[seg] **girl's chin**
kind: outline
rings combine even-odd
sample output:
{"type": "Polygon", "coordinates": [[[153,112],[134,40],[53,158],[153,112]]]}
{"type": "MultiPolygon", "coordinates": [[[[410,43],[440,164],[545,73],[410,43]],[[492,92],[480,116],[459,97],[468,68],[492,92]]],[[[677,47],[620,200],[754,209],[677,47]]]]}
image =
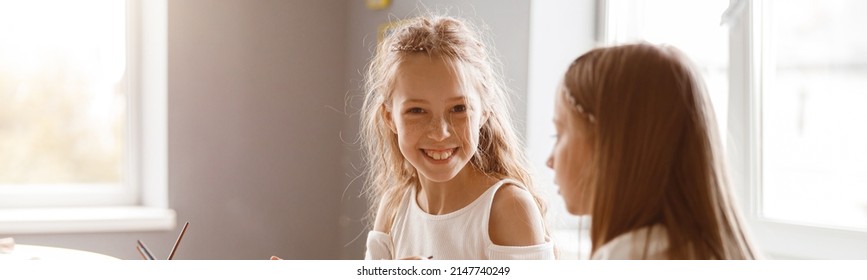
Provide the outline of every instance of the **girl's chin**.
{"type": "Polygon", "coordinates": [[[417,169],[421,176],[430,181],[437,182],[445,182],[449,181],[453,179],[459,174],[462,169],[457,167],[456,168],[457,164],[453,165],[427,165],[417,169]]]}
{"type": "Polygon", "coordinates": [[[431,172],[422,172],[422,176],[426,179],[430,181],[441,183],[443,182],[447,182],[455,178],[457,174],[456,175],[457,172],[452,173],[452,172],[447,173],[431,172]]]}
{"type": "Polygon", "coordinates": [[[567,203],[566,207],[568,212],[572,215],[579,216],[588,215],[590,211],[581,205],[576,205],[567,203]]]}

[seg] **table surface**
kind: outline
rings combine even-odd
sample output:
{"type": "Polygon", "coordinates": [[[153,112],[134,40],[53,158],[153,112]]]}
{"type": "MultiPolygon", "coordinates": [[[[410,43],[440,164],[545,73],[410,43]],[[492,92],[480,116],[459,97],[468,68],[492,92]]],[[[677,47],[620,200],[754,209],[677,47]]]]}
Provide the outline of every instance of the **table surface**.
{"type": "Polygon", "coordinates": [[[15,244],[13,252],[4,253],[0,253],[0,260],[120,260],[117,258],[102,254],[86,251],[54,247],[33,245],[29,245],[15,244]]]}

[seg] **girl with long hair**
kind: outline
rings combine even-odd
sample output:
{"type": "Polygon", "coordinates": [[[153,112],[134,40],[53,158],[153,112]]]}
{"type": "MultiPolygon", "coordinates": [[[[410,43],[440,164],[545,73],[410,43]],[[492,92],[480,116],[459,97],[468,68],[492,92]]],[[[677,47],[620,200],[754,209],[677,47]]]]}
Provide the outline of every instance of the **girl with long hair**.
{"type": "Polygon", "coordinates": [[[372,201],[373,230],[368,233],[366,259],[434,258],[439,259],[554,259],[554,251],[544,225],[542,204],[535,191],[520,144],[510,120],[506,93],[501,76],[479,35],[466,22],[450,17],[429,16],[408,19],[383,38],[367,71],[360,137],[366,150],[367,174],[366,191],[372,201]]]}
{"type": "Polygon", "coordinates": [[[576,59],[567,70],[557,96],[554,121],[557,131],[557,142],[547,165],[555,170],[555,177],[570,214],[590,216],[591,259],[754,259],[757,255],[750,242],[733,198],[726,175],[712,107],[700,75],[685,56],[675,48],[642,43],[594,49],[576,59]]]}

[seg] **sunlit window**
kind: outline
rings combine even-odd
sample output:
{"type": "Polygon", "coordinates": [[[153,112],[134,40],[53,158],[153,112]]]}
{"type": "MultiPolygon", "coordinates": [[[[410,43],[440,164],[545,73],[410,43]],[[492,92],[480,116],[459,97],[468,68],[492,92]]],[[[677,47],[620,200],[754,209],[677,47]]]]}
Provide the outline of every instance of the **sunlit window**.
{"type": "Polygon", "coordinates": [[[129,100],[127,68],[127,1],[108,0],[65,1],[61,0],[42,0],[34,1],[0,0],[0,191],[22,193],[35,190],[52,192],[58,188],[70,190],[120,188],[127,186],[128,168],[129,100]]]}
{"type": "Polygon", "coordinates": [[[764,1],[762,22],[766,27],[763,58],[764,75],[761,102],[761,152],[762,165],[761,214],[766,218],[798,223],[843,228],[867,229],[867,139],[867,92],[867,38],[862,31],[867,22],[863,14],[867,9],[867,2],[858,0],[830,0],[764,1]]]}
{"type": "MultiPolygon", "coordinates": [[[[728,70],[729,64],[728,29],[720,24],[721,16],[728,6],[729,0],[698,1],[690,0],[609,0],[596,2],[598,13],[596,45],[604,46],[625,43],[645,42],[672,45],[684,51],[695,63],[703,75],[709,90],[721,131],[725,133],[728,91],[728,70]]],[[[537,176],[542,185],[556,191],[558,187],[552,185],[554,174],[544,164],[554,144],[554,138],[545,136],[554,134],[555,130],[551,121],[555,90],[568,64],[582,53],[574,53],[583,47],[582,38],[571,38],[563,34],[582,34],[575,24],[584,24],[584,22],[560,21],[544,21],[544,28],[534,29],[536,38],[548,38],[537,45],[540,50],[532,54],[530,58],[536,60],[531,68],[531,87],[534,91],[529,95],[528,140],[531,159],[536,166],[537,176]],[[553,26],[563,26],[562,30],[548,30],[553,26]]],[[[554,236],[561,249],[559,257],[563,259],[587,259],[590,255],[589,217],[575,217],[566,212],[563,200],[556,192],[544,193],[551,209],[548,213],[551,227],[555,229],[554,236]]],[[[569,2],[568,7],[579,9],[588,7],[576,7],[576,2],[569,2]]],[[[567,17],[593,16],[571,13],[567,17]]]]}
{"type": "Polygon", "coordinates": [[[716,120],[724,144],[727,123],[726,119],[728,91],[729,31],[719,20],[729,4],[729,0],[705,0],[701,1],[687,0],[608,0],[607,5],[607,17],[604,28],[604,43],[609,44],[645,42],[675,46],[682,51],[691,59],[701,72],[709,92],[716,116],[716,120]]]}
{"type": "MultiPolygon", "coordinates": [[[[724,145],[729,179],[753,240],[762,255],[768,258],[843,259],[864,259],[867,255],[867,165],[867,109],[867,37],[862,29],[867,25],[867,0],[717,0],[705,1],[683,0],[595,0],[598,31],[595,35],[599,46],[643,41],[672,45],[684,51],[697,65],[707,85],[724,145]]],[[[553,182],[553,173],[541,165],[553,145],[553,140],[538,136],[553,133],[549,112],[560,73],[549,69],[563,69],[577,54],[569,52],[582,44],[563,39],[563,34],[582,34],[574,21],[562,24],[563,30],[547,31],[559,22],[550,21],[534,35],[548,40],[533,46],[543,50],[532,53],[539,62],[531,70],[532,92],[528,119],[529,149],[544,182],[553,182]],[[571,49],[559,50],[561,42],[568,42],[571,49]]],[[[587,223],[569,222],[573,218],[562,214],[553,225],[564,248],[579,248],[580,253],[567,250],[566,258],[587,257],[589,235],[572,227],[587,227],[587,223]]],[[[562,198],[550,196],[552,208],[562,208],[562,198]]]]}

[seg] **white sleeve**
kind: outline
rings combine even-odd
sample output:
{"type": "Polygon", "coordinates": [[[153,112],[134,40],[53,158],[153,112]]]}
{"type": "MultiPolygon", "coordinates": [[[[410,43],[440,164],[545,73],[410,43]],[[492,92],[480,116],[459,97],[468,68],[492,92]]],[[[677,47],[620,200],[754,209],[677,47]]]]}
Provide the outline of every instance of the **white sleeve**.
{"type": "Polygon", "coordinates": [[[389,260],[393,259],[393,243],[391,237],[387,234],[377,231],[370,231],[367,236],[365,258],[367,260],[381,260],[385,259],[389,260]]]}
{"type": "Polygon", "coordinates": [[[494,244],[490,246],[489,251],[490,259],[495,260],[555,260],[554,245],[552,242],[548,241],[542,244],[527,246],[503,246],[494,244]]]}
{"type": "Polygon", "coordinates": [[[591,259],[598,260],[604,260],[608,259],[615,260],[627,260],[644,259],[657,260],[668,259],[667,254],[668,247],[667,232],[663,226],[656,225],[650,228],[646,227],[621,235],[602,245],[596,251],[591,257],[591,259]]]}

